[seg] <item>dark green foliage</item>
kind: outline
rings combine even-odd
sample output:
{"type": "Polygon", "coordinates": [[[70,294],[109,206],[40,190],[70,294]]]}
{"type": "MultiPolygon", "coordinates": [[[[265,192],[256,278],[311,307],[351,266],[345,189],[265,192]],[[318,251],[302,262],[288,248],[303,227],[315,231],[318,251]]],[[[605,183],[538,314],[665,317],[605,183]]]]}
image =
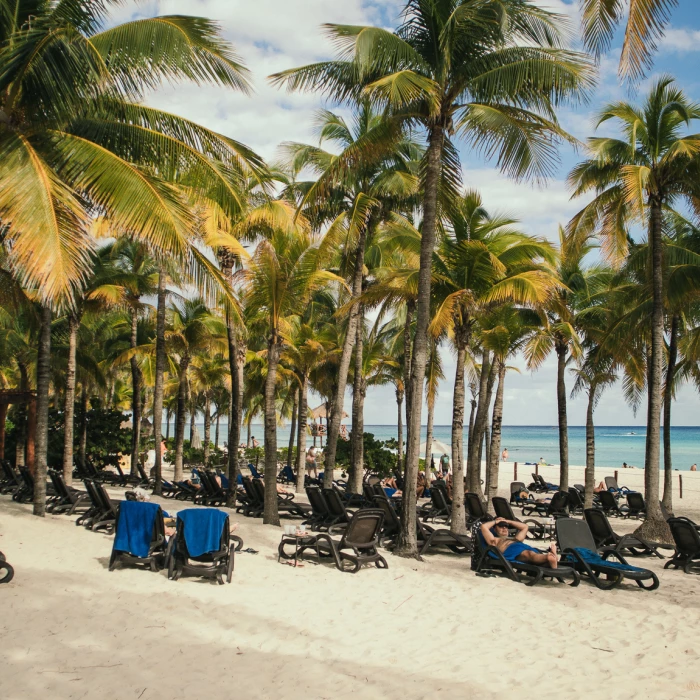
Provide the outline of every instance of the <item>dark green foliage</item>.
{"type": "MultiPolygon", "coordinates": [[[[396,463],[396,456],[387,447],[388,442],[386,443],[376,439],[373,434],[365,432],[363,435],[364,453],[364,467],[379,475],[386,475],[390,474],[396,463]]],[[[336,455],[336,466],[347,469],[350,465],[350,461],[351,457],[350,453],[351,439],[349,440],[339,440],[336,455]]]]}

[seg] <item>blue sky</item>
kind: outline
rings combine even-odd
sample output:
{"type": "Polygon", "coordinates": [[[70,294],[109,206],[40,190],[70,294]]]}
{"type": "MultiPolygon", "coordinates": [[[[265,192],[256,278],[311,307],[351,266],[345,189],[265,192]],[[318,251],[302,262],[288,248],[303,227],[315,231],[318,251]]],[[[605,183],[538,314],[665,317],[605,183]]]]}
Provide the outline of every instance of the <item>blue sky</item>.
{"type": "MultiPolygon", "coordinates": [[[[115,19],[121,22],[142,15],[183,14],[206,16],[217,20],[247,66],[252,70],[255,93],[251,98],[218,88],[200,88],[190,85],[167,86],[147,98],[150,103],[192,119],[251,146],[267,159],[274,159],[278,145],[284,141],[312,141],[311,122],[314,111],[323,105],[319,97],[312,94],[286,94],[268,86],[265,77],[276,71],[331,57],[332,48],[319,29],[324,22],[394,26],[403,3],[393,0],[165,0],[156,0],[122,7],[115,19]]],[[[520,220],[524,230],[556,240],[558,223],[564,224],[580,207],[582,202],[572,202],[565,183],[566,174],[579,157],[570,147],[561,147],[561,166],[545,187],[536,188],[507,180],[489,163],[463,150],[464,185],[479,188],[489,209],[507,212],[520,220]]],[[[653,70],[638,89],[642,95],[647,84],[661,73],[671,73],[689,96],[700,101],[698,62],[700,55],[700,4],[695,0],[681,0],[664,39],[660,43],[653,70]]],[[[505,392],[504,424],[556,424],[555,363],[550,359],[537,373],[529,373],[520,359],[514,363],[521,371],[508,373],[505,392]]],[[[588,104],[561,110],[559,117],[564,128],[581,140],[593,134],[593,117],[601,106],[611,101],[636,97],[616,80],[620,37],[609,54],[601,61],[598,86],[588,104]]],[[[607,391],[596,410],[596,422],[602,425],[640,425],[646,420],[643,413],[635,418],[616,386],[607,391]]],[[[394,401],[392,389],[385,387],[369,391],[365,412],[366,424],[392,423],[394,414],[386,408],[394,401]]],[[[447,347],[444,351],[446,379],[442,387],[436,408],[436,424],[450,424],[454,362],[447,347]]],[[[680,391],[674,409],[674,425],[698,425],[698,394],[687,386],[680,391]]],[[[578,26],[577,3],[563,0],[538,0],[538,4],[568,15],[574,27],[578,26]]],[[[570,400],[569,424],[585,423],[585,399],[570,400]]]]}

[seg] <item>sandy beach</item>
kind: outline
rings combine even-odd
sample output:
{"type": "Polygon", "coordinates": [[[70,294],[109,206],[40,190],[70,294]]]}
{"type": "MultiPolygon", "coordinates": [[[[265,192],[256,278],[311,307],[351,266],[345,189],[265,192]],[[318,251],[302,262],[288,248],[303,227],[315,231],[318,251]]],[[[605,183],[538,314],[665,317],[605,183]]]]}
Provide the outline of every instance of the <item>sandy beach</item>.
{"type": "MultiPolygon", "coordinates": [[[[208,698],[523,698],[527,697],[700,698],[700,652],[696,643],[700,620],[699,577],[663,569],[663,561],[646,557],[634,562],[657,572],[661,588],[651,594],[630,583],[610,592],[600,591],[584,580],[577,589],[551,582],[529,588],[502,578],[480,578],[469,570],[469,557],[429,553],[422,562],[387,555],[389,570],[364,569],[356,575],[343,574],[327,565],[294,568],[278,564],[276,550],[282,530],[233,514],[246,546],[260,553],[238,553],[232,585],[221,586],[191,577],[174,583],[161,574],[134,569],[106,570],[113,538],[75,526],[74,518],[63,516],[32,517],[30,506],[16,504],[0,496],[0,548],[17,570],[14,581],[0,588],[2,644],[0,650],[3,697],[14,700],[61,698],[153,699],[208,698]]],[[[684,497],[674,503],[677,514],[700,517],[700,474],[683,473],[684,497]]],[[[642,470],[620,473],[620,484],[641,486],[642,470]]],[[[500,491],[507,495],[513,465],[502,465],[500,491]]],[[[635,521],[612,520],[619,533],[633,531],[635,521]]],[[[189,504],[161,501],[170,513],[189,504]]],[[[539,469],[548,481],[556,478],[556,468],[539,469]]],[[[529,483],[529,468],[519,466],[519,474],[529,483]]],[[[111,489],[114,498],[121,497],[124,489],[111,489]]]]}

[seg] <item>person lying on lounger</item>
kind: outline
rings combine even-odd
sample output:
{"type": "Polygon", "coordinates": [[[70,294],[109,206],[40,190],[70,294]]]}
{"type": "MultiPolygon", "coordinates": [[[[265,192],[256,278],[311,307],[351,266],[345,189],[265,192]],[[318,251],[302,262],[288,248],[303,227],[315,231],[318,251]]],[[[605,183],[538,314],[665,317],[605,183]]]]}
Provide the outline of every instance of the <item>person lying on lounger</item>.
{"type": "Polygon", "coordinates": [[[487,545],[496,547],[504,556],[508,560],[518,559],[523,562],[556,569],[558,563],[555,545],[551,544],[549,552],[544,553],[524,543],[528,530],[528,524],[521,522],[508,520],[498,517],[495,521],[488,521],[481,524],[481,533],[487,545]],[[509,528],[517,529],[517,533],[514,538],[509,536],[509,528]]]}

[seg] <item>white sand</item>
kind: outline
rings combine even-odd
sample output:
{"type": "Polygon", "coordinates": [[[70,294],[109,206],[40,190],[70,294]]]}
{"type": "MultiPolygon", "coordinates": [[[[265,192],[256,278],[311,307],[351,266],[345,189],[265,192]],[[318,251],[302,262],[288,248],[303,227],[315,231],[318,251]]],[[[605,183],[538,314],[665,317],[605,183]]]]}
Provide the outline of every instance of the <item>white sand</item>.
{"type": "MultiPolygon", "coordinates": [[[[233,583],[224,586],[191,577],[171,583],[164,575],[133,569],[107,570],[112,538],[74,526],[73,517],[33,518],[30,506],[14,504],[4,495],[0,499],[0,548],[17,570],[14,582],[0,587],[0,696],[15,700],[58,698],[150,699],[209,698],[565,698],[700,698],[700,578],[677,571],[664,571],[659,559],[634,560],[658,573],[662,586],[651,594],[630,584],[606,593],[583,581],[577,589],[550,582],[531,588],[500,578],[479,578],[469,570],[469,558],[430,553],[423,563],[387,555],[389,570],[365,569],[353,576],[324,565],[294,569],[277,563],[276,547],[282,530],[234,514],[245,544],[261,553],[237,555],[233,583]]],[[[700,474],[684,474],[684,500],[676,502],[676,513],[697,517],[700,512],[700,474]]],[[[635,487],[643,472],[621,476],[620,482],[635,487]]],[[[504,465],[500,487],[506,493],[513,473],[504,465]]],[[[617,532],[631,531],[636,523],[613,520],[617,532]]],[[[542,469],[545,479],[555,480],[556,470],[542,469]]],[[[163,502],[169,512],[187,504],[163,502]]],[[[529,471],[518,473],[529,483],[529,471]]]]}

